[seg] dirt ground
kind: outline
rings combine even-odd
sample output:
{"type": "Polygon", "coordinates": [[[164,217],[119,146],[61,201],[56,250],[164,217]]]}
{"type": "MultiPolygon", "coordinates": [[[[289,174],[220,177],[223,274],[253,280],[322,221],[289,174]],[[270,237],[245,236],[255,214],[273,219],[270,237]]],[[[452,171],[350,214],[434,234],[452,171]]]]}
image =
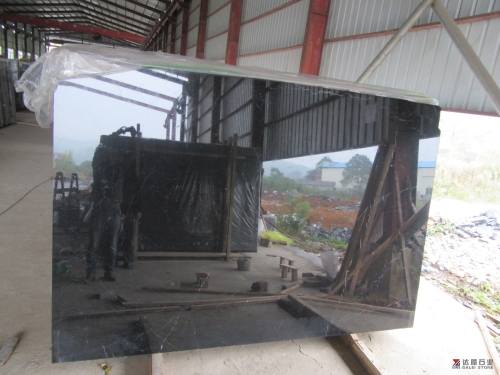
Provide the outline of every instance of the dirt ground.
{"type": "MultiPolygon", "coordinates": [[[[309,202],[312,212],[308,218],[312,224],[316,224],[321,223],[322,227],[330,232],[333,226],[353,228],[358,213],[358,209],[353,207],[361,201],[356,200],[327,200],[326,197],[319,197],[305,197],[300,200],[309,202]],[[351,207],[352,211],[337,209],[339,207],[351,207]]],[[[267,194],[262,197],[261,203],[263,208],[267,211],[274,214],[288,214],[286,203],[285,204],[286,197],[272,194],[267,194]]]]}

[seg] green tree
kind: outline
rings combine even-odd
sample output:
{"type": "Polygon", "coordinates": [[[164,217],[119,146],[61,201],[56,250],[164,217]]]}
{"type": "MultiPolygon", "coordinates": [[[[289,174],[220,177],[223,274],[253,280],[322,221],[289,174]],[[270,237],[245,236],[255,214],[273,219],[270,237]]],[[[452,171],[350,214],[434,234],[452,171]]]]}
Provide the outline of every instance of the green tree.
{"type": "Polygon", "coordinates": [[[280,192],[289,191],[293,190],[297,188],[297,183],[293,180],[287,177],[277,168],[272,168],[269,176],[263,177],[263,190],[267,190],[280,192]]]}
{"type": "Polygon", "coordinates": [[[372,163],[366,155],[355,154],[349,161],[346,165],[346,167],[343,172],[343,178],[340,183],[344,186],[348,185],[349,183],[360,186],[364,187],[366,185],[371,169],[372,163]]]}
{"type": "Polygon", "coordinates": [[[73,158],[73,155],[71,151],[67,151],[67,152],[55,161],[55,166],[54,168],[56,172],[62,172],[69,177],[72,173],[76,172],[76,164],[73,158]]]}
{"type": "Polygon", "coordinates": [[[78,173],[80,178],[88,177],[92,177],[93,175],[92,161],[88,160],[83,162],[75,168],[78,173]]]}
{"type": "Polygon", "coordinates": [[[322,166],[324,161],[327,162],[333,162],[333,161],[330,157],[326,156],[324,156],[321,160],[317,162],[315,169],[313,169],[308,172],[307,173],[305,178],[308,180],[315,180],[316,175],[321,173],[322,166]]]}
{"type": "Polygon", "coordinates": [[[278,214],[277,217],[277,225],[281,228],[287,233],[294,236],[299,235],[305,224],[305,221],[312,211],[309,202],[303,201],[299,198],[289,198],[284,200],[288,211],[288,215],[278,214]]]}

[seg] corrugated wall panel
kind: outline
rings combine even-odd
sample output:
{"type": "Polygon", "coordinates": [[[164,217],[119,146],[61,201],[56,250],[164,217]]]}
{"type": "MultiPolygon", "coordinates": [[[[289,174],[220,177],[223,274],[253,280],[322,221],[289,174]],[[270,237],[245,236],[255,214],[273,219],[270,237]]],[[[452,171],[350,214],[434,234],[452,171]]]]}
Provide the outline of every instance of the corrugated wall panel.
{"type": "Polygon", "coordinates": [[[282,48],[299,45],[303,43],[309,5],[309,0],[304,0],[295,4],[250,23],[243,25],[240,32],[239,51],[240,55],[282,48]]]}
{"type": "Polygon", "coordinates": [[[228,30],[229,21],[230,15],[230,5],[227,5],[222,9],[208,18],[207,23],[207,38],[228,30]]]}
{"type": "Polygon", "coordinates": [[[175,42],[175,52],[176,54],[180,53],[181,41],[181,37],[178,37],[175,42]]]}
{"type": "Polygon", "coordinates": [[[295,49],[279,52],[275,52],[257,55],[239,57],[237,61],[237,66],[252,66],[270,69],[291,73],[298,73],[299,71],[301,58],[302,48],[295,49]]]}
{"type": "Polygon", "coordinates": [[[249,20],[274,9],[278,7],[287,3],[291,2],[293,0],[244,0],[243,5],[242,22],[249,20]]]}
{"type": "Polygon", "coordinates": [[[198,26],[197,26],[188,32],[188,36],[187,47],[190,48],[196,45],[197,44],[198,36],[198,26]]]}
{"type": "Polygon", "coordinates": [[[367,95],[348,93],[314,87],[309,87],[291,84],[276,84],[270,92],[270,105],[273,109],[268,112],[265,130],[264,153],[264,160],[274,160],[371,146],[376,145],[387,138],[390,120],[390,109],[392,99],[367,95]]]}
{"type": "MultiPolygon", "coordinates": [[[[396,0],[376,0],[372,1],[360,0],[335,0],[331,4],[326,34],[327,39],[399,28],[422,0],[410,0],[406,1],[396,0]]],[[[495,11],[500,9],[500,0],[445,0],[444,3],[451,15],[455,18],[460,18],[495,11]]],[[[416,24],[419,25],[438,22],[438,19],[432,10],[428,9],[416,24]]]]}
{"type": "MultiPolygon", "coordinates": [[[[443,28],[436,28],[408,33],[399,44],[366,82],[370,84],[405,89],[424,93],[432,97],[438,98],[442,107],[462,110],[495,112],[481,85],[477,81],[443,28]]],[[[320,75],[354,82],[392,36],[388,35],[372,38],[368,38],[325,44],[322,65],[320,75]]],[[[497,63],[499,54],[500,38],[500,19],[490,20],[458,25],[496,81],[500,83],[500,70],[497,63]]]]}
{"type": "Polygon", "coordinates": [[[209,0],[209,11],[208,9],[209,15],[220,8],[221,7],[230,3],[230,1],[226,0],[209,0]]]}
{"type": "Polygon", "coordinates": [[[225,57],[227,42],[228,33],[225,33],[217,37],[206,41],[205,50],[205,58],[211,60],[224,59],[225,57]]]}
{"type": "Polygon", "coordinates": [[[226,140],[231,136],[236,133],[240,135],[240,139],[238,145],[244,147],[250,147],[251,137],[247,134],[251,132],[252,107],[250,102],[252,98],[253,81],[248,79],[243,79],[231,77],[227,77],[222,79],[222,94],[223,96],[221,104],[221,127],[220,132],[222,141],[226,140]]]}
{"type": "Polygon", "coordinates": [[[210,143],[210,134],[212,114],[211,110],[213,101],[212,97],[213,83],[213,76],[207,76],[203,79],[199,94],[200,101],[199,105],[198,130],[198,136],[203,135],[200,139],[199,137],[197,142],[210,143]],[[201,141],[207,139],[206,134],[208,134],[208,141],[201,141]]]}
{"type": "Polygon", "coordinates": [[[177,15],[176,33],[176,37],[180,37],[182,33],[182,24],[184,15],[184,11],[180,11],[177,15]]]}
{"type": "Polygon", "coordinates": [[[187,52],[186,55],[192,57],[196,57],[196,46],[195,46],[193,47],[192,47],[188,49],[187,48],[187,52]]]}
{"type": "Polygon", "coordinates": [[[200,7],[197,7],[196,9],[191,6],[192,7],[190,8],[195,10],[191,12],[189,16],[189,20],[188,25],[189,23],[189,29],[190,29],[196,25],[198,25],[199,21],[200,11],[200,7]]]}

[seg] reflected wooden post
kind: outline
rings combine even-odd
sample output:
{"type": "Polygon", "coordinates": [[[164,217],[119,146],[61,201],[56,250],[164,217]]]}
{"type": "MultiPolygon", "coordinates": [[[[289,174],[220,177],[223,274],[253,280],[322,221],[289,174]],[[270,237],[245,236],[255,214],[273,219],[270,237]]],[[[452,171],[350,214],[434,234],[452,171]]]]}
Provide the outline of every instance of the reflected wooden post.
{"type": "MultiPolygon", "coordinates": [[[[140,130],[140,124],[137,124],[137,134],[135,142],[135,158],[136,162],[135,169],[136,175],[140,182],[140,148],[141,144],[140,139],[141,141],[142,134],[140,130]]],[[[135,260],[138,256],[139,240],[139,220],[136,215],[133,222],[133,235],[132,242],[134,257],[135,260]]]]}
{"type": "Polygon", "coordinates": [[[223,217],[222,221],[223,225],[222,232],[222,247],[223,251],[226,255],[226,261],[229,262],[231,253],[232,230],[234,198],[234,192],[236,177],[236,163],[237,149],[238,135],[236,134],[233,136],[228,138],[228,144],[227,177],[226,183],[224,207],[223,208],[223,217]]]}

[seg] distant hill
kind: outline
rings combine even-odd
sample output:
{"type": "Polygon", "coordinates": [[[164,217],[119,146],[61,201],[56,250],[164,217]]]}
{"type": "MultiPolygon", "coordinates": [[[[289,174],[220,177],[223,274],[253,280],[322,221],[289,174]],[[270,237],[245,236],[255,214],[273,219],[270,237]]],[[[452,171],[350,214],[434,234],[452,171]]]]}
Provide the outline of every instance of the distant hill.
{"type": "Polygon", "coordinates": [[[307,173],[310,169],[302,165],[295,164],[291,162],[282,160],[278,160],[276,161],[269,161],[263,163],[264,173],[265,176],[269,176],[272,168],[277,168],[287,177],[296,180],[304,178],[307,173]]]}
{"type": "Polygon", "coordinates": [[[64,153],[69,151],[73,151],[73,159],[77,165],[87,160],[92,160],[94,153],[95,149],[99,144],[94,141],[81,141],[54,137],[54,152],[59,153],[64,153]]]}

